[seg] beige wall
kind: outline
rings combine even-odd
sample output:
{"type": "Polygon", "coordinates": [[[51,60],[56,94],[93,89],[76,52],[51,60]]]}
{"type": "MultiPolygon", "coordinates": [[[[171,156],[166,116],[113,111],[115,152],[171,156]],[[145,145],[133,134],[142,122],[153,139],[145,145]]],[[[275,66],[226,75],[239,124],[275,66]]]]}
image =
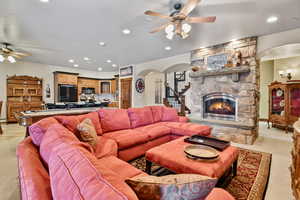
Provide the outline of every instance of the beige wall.
{"type": "Polygon", "coordinates": [[[269,104],[268,102],[269,98],[268,85],[273,81],[274,77],[274,61],[266,61],[260,63],[260,113],[260,119],[267,119],[268,117],[268,113],[269,107],[268,109],[269,104]]]}
{"type": "Polygon", "coordinates": [[[145,91],[144,99],[145,105],[155,105],[155,93],[156,81],[161,80],[162,82],[162,99],[165,95],[165,90],[163,86],[165,77],[163,73],[154,73],[154,72],[145,76],[145,91]]]}
{"type": "Polygon", "coordinates": [[[45,102],[54,102],[54,89],[53,91],[54,80],[53,71],[62,71],[66,72],[79,73],[82,77],[101,78],[112,78],[117,72],[103,72],[83,70],[82,69],[66,67],[53,66],[49,65],[35,63],[23,62],[18,62],[14,64],[0,63],[0,99],[4,101],[4,103],[1,115],[1,119],[6,119],[6,82],[7,76],[20,75],[36,76],[43,79],[43,88],[44,86],[43,94],[45,102]],[[51,98],[46,98],[46,94],[45,89],[47,84],[51,85],[50,86],[51,92],[51,98]]]}
{"type": "Polygon", "coordinates": [[[287,69],[292,70],[292,74],[293,80],[300,80],[300,56],[296,57],[294,57],[282,59],[275,60],[274,63],[274,80],[276,80],[282,82],[286,81],[286,78],[281,78],[279,74],[279,71],[283,70],[284,71],[289,70],[287,69]]]}

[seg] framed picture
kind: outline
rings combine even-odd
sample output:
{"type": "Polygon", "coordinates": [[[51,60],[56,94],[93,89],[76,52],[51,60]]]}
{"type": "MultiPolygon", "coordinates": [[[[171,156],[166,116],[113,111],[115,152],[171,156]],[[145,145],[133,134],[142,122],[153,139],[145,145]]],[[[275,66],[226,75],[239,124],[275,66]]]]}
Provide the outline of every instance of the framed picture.
{"type": "Polygon", "coordinates": [[[120,68],[120,75],[121,77],[128,76],[132,76],[133,74],[133,66],[127,66],[129,67],[120,68]]]}
{"type": "Polygon", "coordinates": [[[216,70],[224,68],[224,67],[227,63],[228,58],[228,54],[226,53],[222,53],[224,54],[218,54],[210,56],[207,57],[207,69],[210,70],[216,70]]]}

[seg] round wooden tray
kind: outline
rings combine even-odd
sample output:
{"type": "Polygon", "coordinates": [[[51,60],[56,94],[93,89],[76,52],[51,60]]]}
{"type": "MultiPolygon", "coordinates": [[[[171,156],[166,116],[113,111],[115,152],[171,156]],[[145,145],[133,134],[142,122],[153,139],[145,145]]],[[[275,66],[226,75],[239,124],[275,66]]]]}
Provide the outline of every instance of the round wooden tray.
{"type": "Polygon", "coordinates": [[[214,159],[218,158],[219,154],[219,152],[213,148],[208,146],[200,145],[190,145],[185,147],[184,151],[189,158],[192,158],[190,157],[197,159],[197,158],[202,159],[214,159]]]}

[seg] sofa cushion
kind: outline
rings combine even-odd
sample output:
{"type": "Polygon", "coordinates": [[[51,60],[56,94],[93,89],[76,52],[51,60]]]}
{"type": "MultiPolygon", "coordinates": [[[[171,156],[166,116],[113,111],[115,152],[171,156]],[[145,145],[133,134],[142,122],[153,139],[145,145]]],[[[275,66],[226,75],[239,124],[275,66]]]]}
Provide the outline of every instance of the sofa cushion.
{"type": "Polygon", "coordinates": [[[109,166],[109,168],[113,171],[118,174],[118,176],[124,180],[130,178],[140,175],[144,175],[146,176],[147,174],[140,170],[134,167],[128,163],[114,156],[107,156],[100,159],[99,160],[100,164],[105,166],[109,166]]]}
{"type": "Polygon", "coordinates": [[[92,122],[89,118],[85,118],[80,124],[78,124],[77,128],[79,132],[80,137],[80,141],[81,141],[85,142],[89,144],[95,149],[97,144],[98,139],[97,134],[97,133],[94,126],[92,122]]]}
{"type": "Polygon", "coordinates": [[[188,123],[172,122],[164,122],[166,123],[161,123],[170,128],[171,128],[171,130],[172,134],[184,136],[190,136],[198,134],[199,135],[205,136],[209,136],[211,133],[212,127],[209,126],[192,123],[188,123]]]}
{"type": "Polygon", "coordinates": [[[55,117],[60,123],[78,136],[79,132],[78,134],[77,128],[78,124],[82,122],[84,119],[88,118],[92,121],[94,126],[96,130],[98,135],[102,135],[103,133],[99,118],[98,113],[96,112],[92,112],[87,114],[82,115],[64,116],[57,116],[55,117]]]}
{"type": "Polygon", "coordinates": [[[39,153],[37,148],[32,142],[31,137],[28,137],[20,143],[17,148],[17,153],[19,173],[19,177],[21,189],[21,195],[23,200],[37,200],[35,199],[51,200],[52,198],[51,191],[49,174],[48,173],[41,162],[39,153]]]}
{"type": "Polygon", "coordinates": [[[113,140],[102,136],[98,136],[98,141],[95,150],[95,156],[99,159],[106,156],[117,156],[118,154],[118,147],[117,143],[113,140]]]}
{"type": "Polygon", "coordinates": [[[148,200],[162,200],[177,199],[192,200],[203,199],[207,196],[217,183],[217,179],[212,178],[195,174],[177,174],[175,175],[170,175],[158,177],[156,176],[149,176],[137,177],[130,179],[126,180],[126,181],[136,193],[139,199],[148,200]]]}
{"type": "Polygon", "coordinates": [[[127,109],[131,124],[131,128],[134,128],[150,124],[154,123],[153,122],[152,112],[150,108],[148,107],[144,107],[142,108],[129,108],[128,111],[127,109]]]}
{"type": "Polygon", "coordinates": [[[41,120],[36,123],[35,123],[29,127],[29,132],[33,142],[35,145],[40,146],[42,140],[44,135],[48,129],[48,128],[54,124],[59,124],[57,120],[55,118],[51,117],[49,118],[45,118],[41,120]]]}
{"type": "Polygon", "coordinates": [[[161,122],[162,121],[177,122],[178,122],[179,118],[177,111],[175,108],[165,107],[163,107],[163,113],[161,122]]]}
{"type": "Polygon", "coordinates": [[[60,147],[55,149],[54,153],[51,156],[49,162],[49,169],[51,180],[50,179],[53,199],[63,199],[65,200],[82,199],[96,200],[101,199],[128,200],[128,198],[117,189],[111,185],[112,184],[103,177],[102,172],[98,170],[95,166],[97,159],[93,156],[84,148],[65,143],[60,145],[60,147]]]}
{"type": "Polygon", "coordinates": [[[107,132],[121,130],[126,129],[130,129],[131,127],[130,122],[127,111],[126,109],[99,109],[98,111],[100,118],[102,128],[104,133],[107,132]]]}
{"type": "Polygon", "coordinates": [[[144,134],[147,134],[149,138],[149,140],[151,140],[167,135],[171,133],[171,129],[169,127],[162,125],[158,123],[157,123],[145,126],[143,126],[132,130],[136,130],[144,134]]]}
{"type": "Polygon", "coordinates": [[[49,128],[45,134],[40,146],[40,154],[45,163],[47,164],[49,163],[49,159],[51,155],[55,148],[64,143],[73,144],[77,144],[85,148],[91,152],[93,152],[93,148],[88,144],[79,141],[77,137],[71,132],[60,124],[55,124],[50,127],[49,128]]]}
{"type": "Polygon", "coordinates": [[[118,149],[120,150],[124,149],[137,145],[147,142],[149,139],[148,135],[133,129],[126,129],[128,130],[123,130],[106,133],[105,132],[104,137],[106,137],[112,139],[116,141],[118,145],[118,149]]]}
{"type": "Polygon", "coordinates": [[[162,120],[163,110],[163,106],[149,106],[152,112],[153,120],[155,122],[160,122],[162,120]]]}

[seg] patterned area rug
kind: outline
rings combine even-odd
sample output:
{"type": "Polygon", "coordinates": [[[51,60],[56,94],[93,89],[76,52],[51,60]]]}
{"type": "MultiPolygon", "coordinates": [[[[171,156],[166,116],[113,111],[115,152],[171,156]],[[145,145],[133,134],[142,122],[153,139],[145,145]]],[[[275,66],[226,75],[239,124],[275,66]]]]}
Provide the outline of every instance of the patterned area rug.
{"type": "MultiPolygon", "coordinates": [[[[271,154],[267,153],[249,150],[244,149],[240,149],[240,152],[238,162],[238,168],[237,175],[223,188],[234,196],[236,200],[260,200],[264,199],[265,193],[267,186],[269,178],[270,169],[271,161],[271,154]]],[[[141,157],[129,163],[141,170],[145,171],[145,158],[141,157]]],[[[154,175],[164,175],[171,174],[171,172],[156,165],[153,165],[152,170],[154,173],[154,175]]]]}

